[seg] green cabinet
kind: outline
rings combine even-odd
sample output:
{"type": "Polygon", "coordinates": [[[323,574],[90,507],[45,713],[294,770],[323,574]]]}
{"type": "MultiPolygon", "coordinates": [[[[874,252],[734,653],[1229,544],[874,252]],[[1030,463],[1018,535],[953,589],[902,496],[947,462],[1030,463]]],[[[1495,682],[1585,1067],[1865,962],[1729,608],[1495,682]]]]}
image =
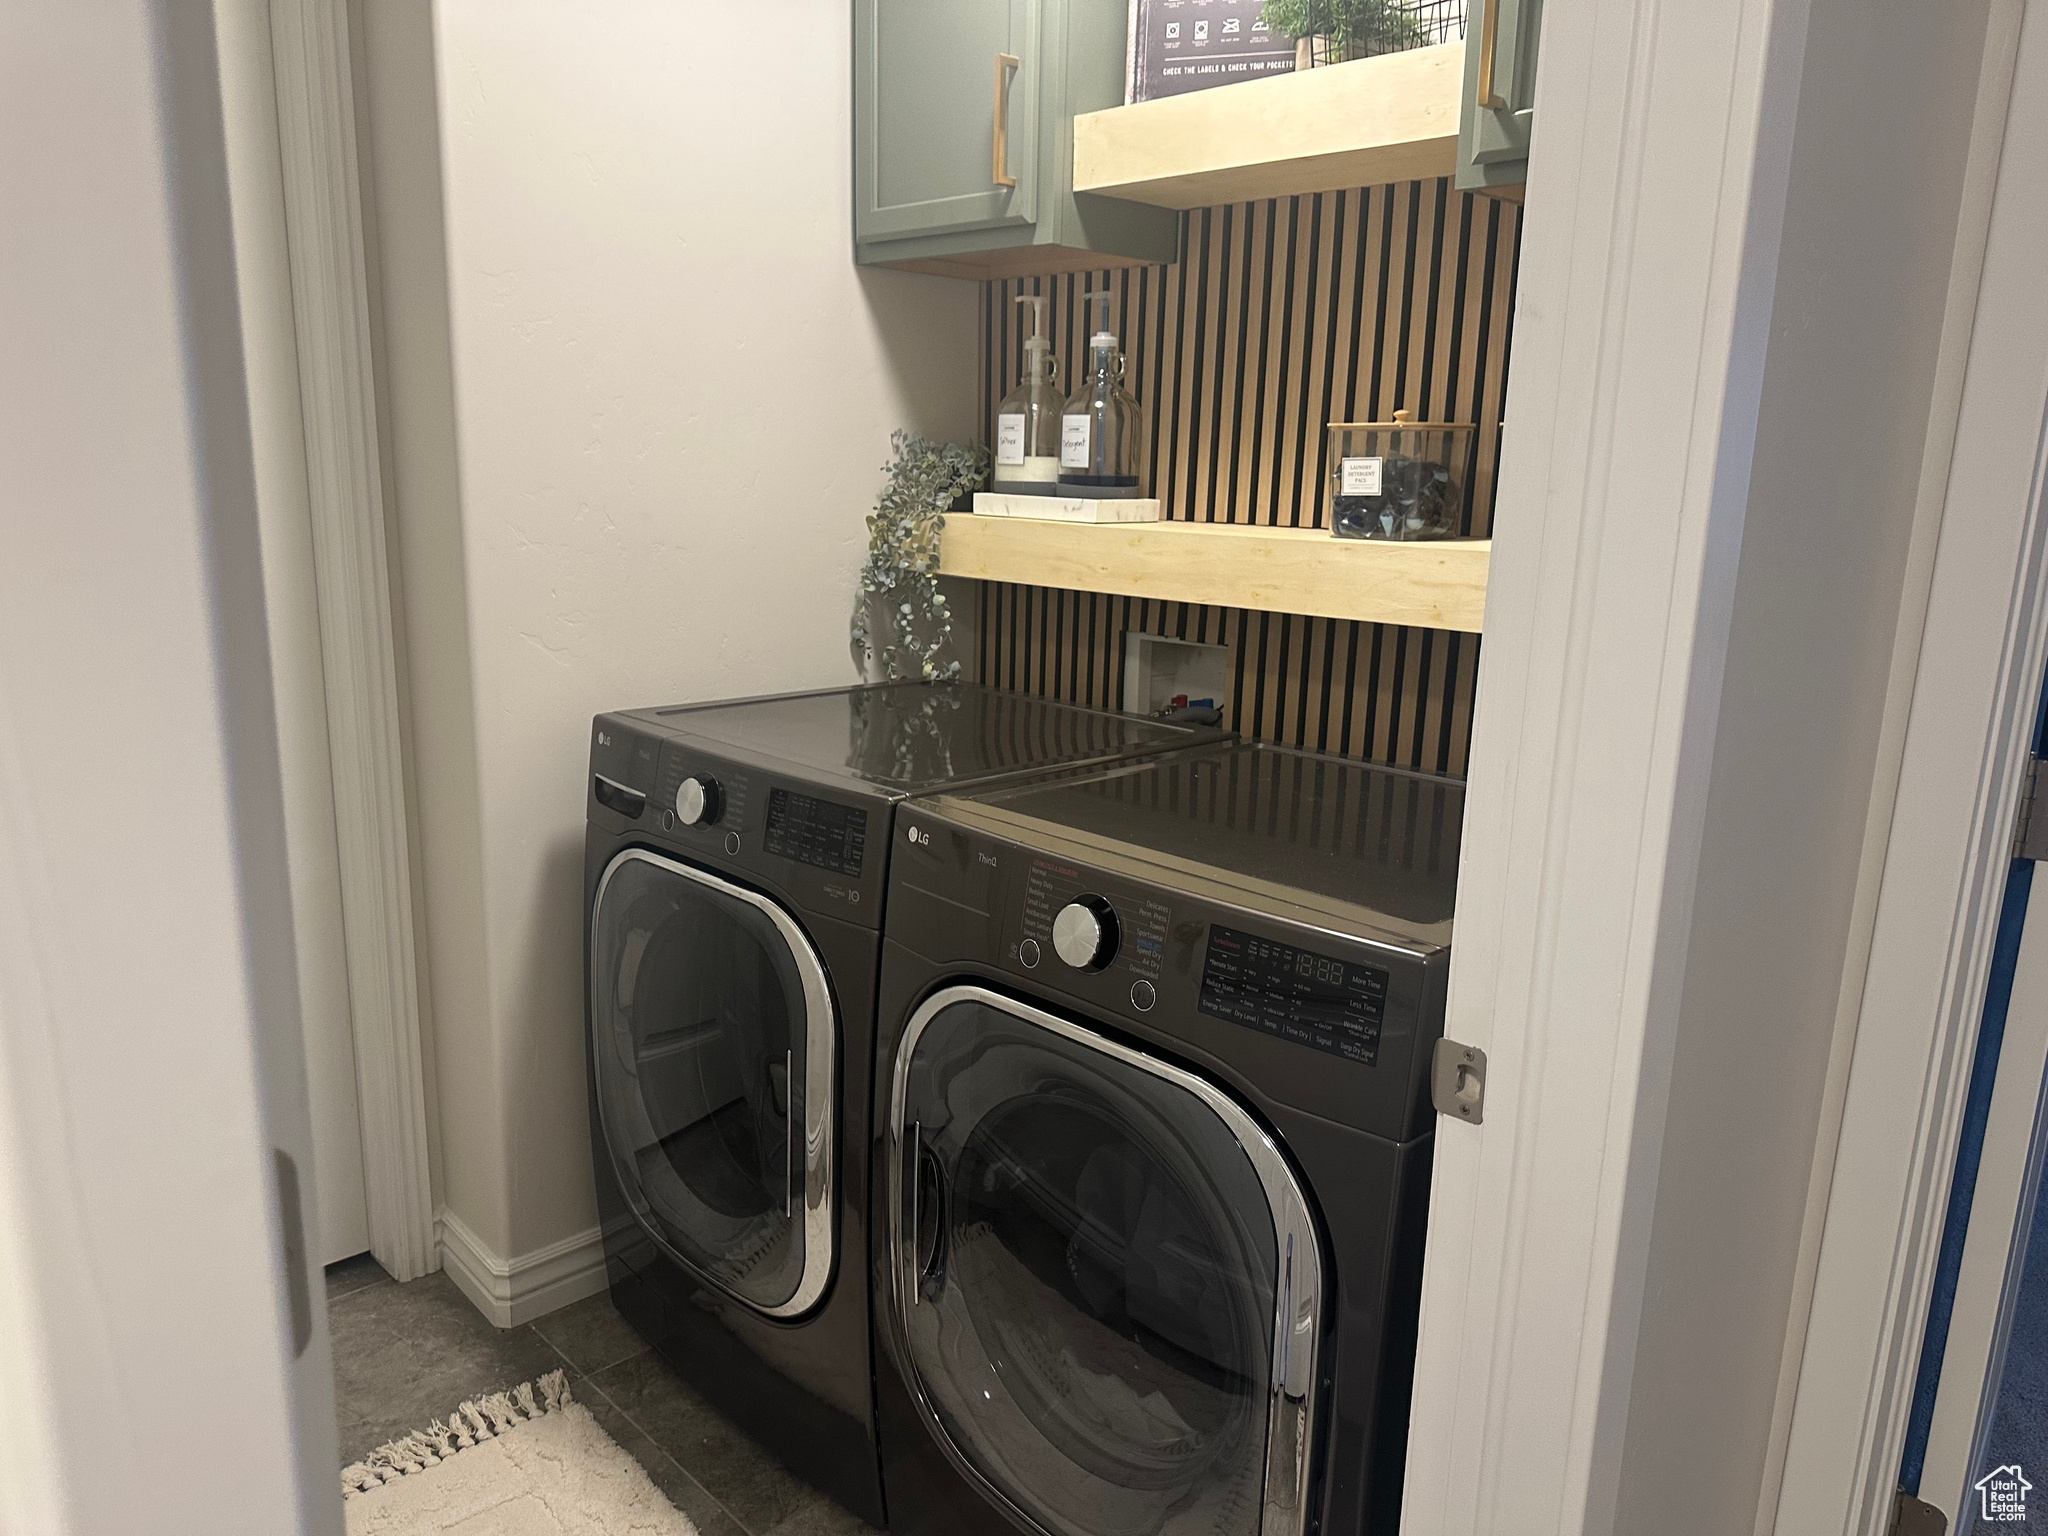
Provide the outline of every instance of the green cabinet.
{"type": "Polygon", "coordinates": [[[1072,192],[1072,117],[1122,103],[1128,0],[854,0],[854,238],[859,262],[982,277],[1175,259],[1179,220],[1173,211],[1072,192]]]}
{"type": "Polygon", "coordinates": [[[1525,183],[1542,0],[1474,0],[1468,22],[1464,88],[1455,185],[1468,190],[1518,186],[1525,183]]]}

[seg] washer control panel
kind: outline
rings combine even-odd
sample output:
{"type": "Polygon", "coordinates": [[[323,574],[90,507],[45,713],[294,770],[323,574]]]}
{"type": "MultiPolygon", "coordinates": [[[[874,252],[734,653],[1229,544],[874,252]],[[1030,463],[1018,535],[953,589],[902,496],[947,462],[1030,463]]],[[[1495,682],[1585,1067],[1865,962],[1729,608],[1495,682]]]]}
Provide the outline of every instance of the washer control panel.
{"type": "Polygon", "coordinates": [[[1368,1066],[1376,1064],[1390,978],[1388,970],[1358,963],[1212,924],[1201,974],[1197,1005],[1203,1013],[1368,1066]]]}
{"type": "Polygon", "coordinates": [[[1143,865],[1112,846],[1086,859],[1047,839],[1026,841],[1001,820],[976,825],[976,810],[914,802],[898,812],[890,866],[889,929],[918,988],[983,976],[1028,1001],[1089,1024],[1123,1029],[1144,1049],[1175,1057],[1259,1100],[1402,1141],[1433,1127],[1427,1084],[1428,1049],[1441,1029],[1448,948],[1410,953],[1375,937],[1322,924],[1312,909],[1165,867],[1143,865]]]}
{"type": "Polygon", "coordinates": [[[1158,980],[1170,922],[1169,907],[1145,896],[1109,890],[1085,881],[1079,869],[1043,857],[1033,858],[1026,875],[1020,929],[1010,953],[1019,957],[1050,952],[1068,969],[1097,973],[1111,968],[1154,982],[1158,980]]]}
{"type": "Polygon", "coordinates": [[[1113,906],[1104,898],[1090,893],[1078,897],[1061,908],[1053,919],[1053,936],[1056,953],[1065,964],[1077,970],[1094,971],[1103,969],[1115,955],[1120,937],[1119,924],[1113,906]]]}

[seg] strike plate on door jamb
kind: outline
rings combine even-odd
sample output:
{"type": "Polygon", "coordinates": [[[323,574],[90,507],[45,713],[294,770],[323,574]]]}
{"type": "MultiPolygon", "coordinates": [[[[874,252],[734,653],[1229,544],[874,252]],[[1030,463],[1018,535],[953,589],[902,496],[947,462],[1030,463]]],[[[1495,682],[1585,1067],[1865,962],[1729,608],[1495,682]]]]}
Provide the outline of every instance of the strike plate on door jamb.
{"type": "Polygon", "coordinates": [[[1437,1112],[1476,1125],[1483,1123],[1486,1059],[1484,1051],[1444,1038],[1436,1042],[1432,1063],[1431,1092],[1433,1106],[1437,1112]]]}

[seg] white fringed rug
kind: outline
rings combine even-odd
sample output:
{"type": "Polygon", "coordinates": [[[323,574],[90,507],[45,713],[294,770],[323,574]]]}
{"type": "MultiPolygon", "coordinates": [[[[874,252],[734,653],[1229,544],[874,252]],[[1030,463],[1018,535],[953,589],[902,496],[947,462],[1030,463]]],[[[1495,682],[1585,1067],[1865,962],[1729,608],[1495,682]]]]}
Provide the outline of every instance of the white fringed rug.
{"type": "Polygon", "coordinates": [[[672,1506],[635,1460],[608,1436],[584,1407],[571,1401],[565,1376],[559,1370],[515,1390],[463,1403],[447,1421],[384,1446],[342,1472],[347,1536],[669,1536],[697,1536],[694,1525],[672,1506]]]}

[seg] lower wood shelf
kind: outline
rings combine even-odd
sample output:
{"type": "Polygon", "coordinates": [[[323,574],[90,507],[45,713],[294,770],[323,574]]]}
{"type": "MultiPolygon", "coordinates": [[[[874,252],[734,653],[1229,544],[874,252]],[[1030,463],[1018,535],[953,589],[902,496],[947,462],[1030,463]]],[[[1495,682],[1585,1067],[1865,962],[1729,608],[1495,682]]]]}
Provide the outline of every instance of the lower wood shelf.
{"type": "Polygon", "coordinates": [[[941,537],[941,574],[1128,596],[1479,633],[1482,629],[1491,540],[1400,543],[1335,539],[1322,530],[1172,521],[1143,524],[1091,525],[957,514],[948,517],[941,537]]]}

